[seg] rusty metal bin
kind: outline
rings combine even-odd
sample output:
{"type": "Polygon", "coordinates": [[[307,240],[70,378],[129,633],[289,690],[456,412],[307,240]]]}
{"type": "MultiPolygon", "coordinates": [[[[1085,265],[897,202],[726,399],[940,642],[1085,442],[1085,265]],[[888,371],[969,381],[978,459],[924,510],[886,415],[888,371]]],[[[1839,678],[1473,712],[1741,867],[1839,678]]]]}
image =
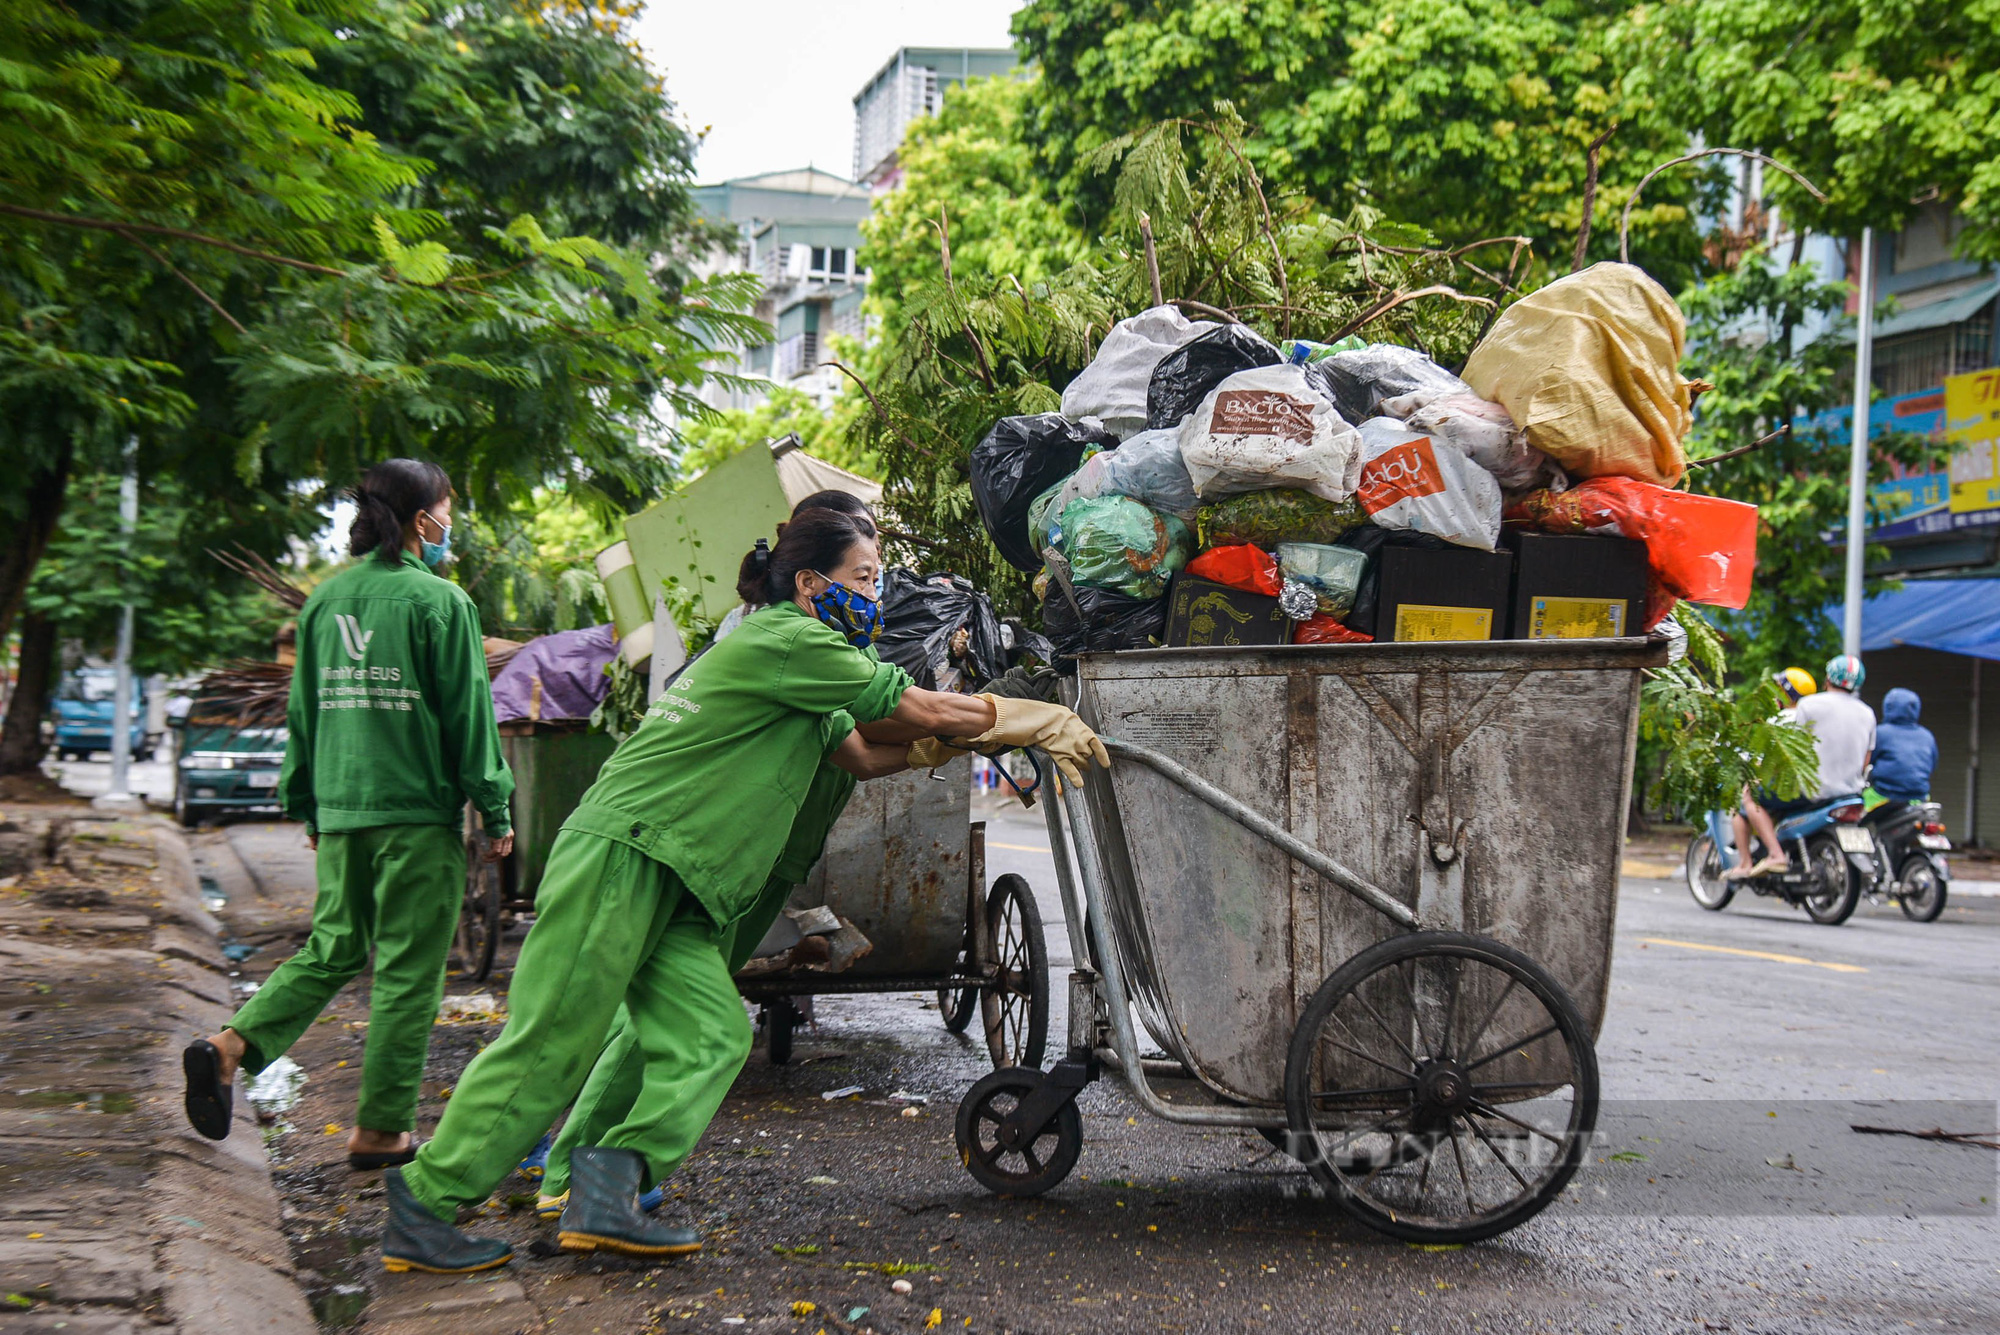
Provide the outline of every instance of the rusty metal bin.
{"type": "MultiPolygon", "coordinates": [[[[1076,705],[1115,757],[1064,805],[1078,866],[1057,863],[1081,962],[1072,984],[1070,1057],[1039,1082],[989,1090],[1008,1111],[982,1121],[978,1086],[961,1109],[961,1149],[976,1177],[1015,1193],[1052,1187],[1075,1160],[1056,1107],[1102,1066],[1120,1073],[1149,1110],[1172,1121],[1256,1128],[1305,1163],[1349,1212],[1382,1230],[1419,1241],[1466,1241],[1515,1227],[1561,1193],[1595,1121],[1597,1087],[1593,1041],[1602,1024],[1643,670],[1666,661],[1663,645],[1640,639],[1175,649],[1088,656],[1080,663],[1076,705]],[[1166,1100],[1151,1085],[1162,1074],[1199,1087],[1166,1100]],[[1134,1013],[1167,1060],[1146,1059],[1131,1021],[1134,1013]],[[1018,1158],[1018,1146],[1040,1144],[1038,1173],[1018,1158]]],[[[1051,809],[1051,839],[1064,848],[1064,820],[1051,809]]]]}

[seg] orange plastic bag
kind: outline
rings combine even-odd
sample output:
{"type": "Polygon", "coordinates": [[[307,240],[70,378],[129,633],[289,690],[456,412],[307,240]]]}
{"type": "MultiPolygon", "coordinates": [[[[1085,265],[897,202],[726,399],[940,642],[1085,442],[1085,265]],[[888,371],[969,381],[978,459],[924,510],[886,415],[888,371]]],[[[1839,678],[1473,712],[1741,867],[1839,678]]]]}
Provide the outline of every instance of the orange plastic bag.
{"type": "Polygon", "coordinates": [[[1645,542],[1650,566],[1662,587],[1677,599],[1742,609],[1750,594],[1756,554],[1757,508],[1745,503],[1666,489],[1628,477],[1588,478],[1565,492],[1531,491],[1507,512],[1506,519],[1543,532],[1615,535],[1645,542]]]}
{"type": "Polygon", "coordinates": [[[1277,561],[1272,555],[1254,544],[1239,544],[1212,548],[1198,556],[1184,567],[1187,574],[1240,590],[1275,597],[1282,592],[1283,582],[1277,561]]]}
{"type": "Polygon", "coordinates": [[[1374,640],[1371,635],[1350,629],[1333,617],[1322,614],[1316,614],[1307,620],[1296,624],[1291,643],[1296,644],[1370,643],[1374,640]]]}

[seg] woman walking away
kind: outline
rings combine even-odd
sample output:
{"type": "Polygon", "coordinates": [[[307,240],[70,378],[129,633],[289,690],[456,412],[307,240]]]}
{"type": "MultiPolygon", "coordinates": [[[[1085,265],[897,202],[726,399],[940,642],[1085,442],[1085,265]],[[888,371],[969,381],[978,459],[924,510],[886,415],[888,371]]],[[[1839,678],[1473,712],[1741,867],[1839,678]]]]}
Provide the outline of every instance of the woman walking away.
{"type": "Polygon", "coordinates": [[[776,544],[745,557],[738,594],[763,608],[679,675],[602,770],[554,842],[537,900],[537,923],[520,950],[505,1029],[464,1071],[434,1136],[408,1168],[387,1173],[389,1217],[382,1244],[385,1268],[459,1274],[505,1264],[512,1252],[504,1240],[466,1236],[453,1225],[458,1208],[484,1201],[585,1083],[622,1001],[640,1064],[635,1093],[617,1121],[574,1149],[557,1238],[562,1249],[658,1257],[699,1249],[699,1234],[646,1217],[637,1196],[681,1164],[715,1113],[751,1049],[751,1029],[727,965],[733,929],[754,913],[791,855],[809,863],[829,819],[814,798],[816,777],[827,762],[862,780],[945,762],[939,735],[986,745],[1036,745],[1074,782],[1084,765],[1109,763],[1102,742],[1069,710],[1039,701],[947,694],[913,688],[906,673],[865,653],[882,623],[872,591],[880,560],[872,530],[848,514],[812,509],[791,520],[776,544]]]}
{"type": "Polygon", "coordinates": [[[411,1161],[419,1088],[466,875],[462,809],[468,800],[482,816],[492,861],[512,851],[508,801],[515,784],[501,756],[477,613],[462,589],[432,573],[448,554],[451,525],[450,485],[442,468],[413,459],[392,459],[371,467],[359,486],[349,552],[362,560],[319,585],[300,612],[280,796],[287,814],[305,823],[308,842],[317,852],[318,891],[309,938],[216,1035],[194,1042],[184,1053],[186,1115],[200,1134],[219,1141],[229,1133],[234,1076],[259,1073],[291,1046],[339,991],[375,959],[356,1128],[348,1139],[349,1164],[364,1171],[411,1161]]]}

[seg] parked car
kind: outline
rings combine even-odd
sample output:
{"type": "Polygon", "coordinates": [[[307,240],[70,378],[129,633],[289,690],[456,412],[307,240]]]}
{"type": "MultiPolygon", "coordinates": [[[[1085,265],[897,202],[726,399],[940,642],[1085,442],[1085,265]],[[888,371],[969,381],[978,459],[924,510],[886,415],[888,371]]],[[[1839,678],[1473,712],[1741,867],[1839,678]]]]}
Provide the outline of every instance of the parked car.
{"type": "Polygon", "coordinates": [[[180,731],[174,793],[174,817],[185,826],[194,826],[204,819],[236,812],[276,812],[279,808],[276,790],[285,752],[288,731],[283,724],[244,726],[235,707],[198,699],[191,703],[184,718],[174,724],[180,731]]]}
{"type": "MultiPolygon", "coordinates": [[[[111,751],[116,672],[111,668],[82,667],[63,676],[54,708],[54,748],[60,760],[84,760],[94,753],[111,751]]],[[[135,676],[132,680],[130,742],[132,759],[142,761],[152,759],[161,736],[146,732],[148,698],[146,680],[135,676]]]]}

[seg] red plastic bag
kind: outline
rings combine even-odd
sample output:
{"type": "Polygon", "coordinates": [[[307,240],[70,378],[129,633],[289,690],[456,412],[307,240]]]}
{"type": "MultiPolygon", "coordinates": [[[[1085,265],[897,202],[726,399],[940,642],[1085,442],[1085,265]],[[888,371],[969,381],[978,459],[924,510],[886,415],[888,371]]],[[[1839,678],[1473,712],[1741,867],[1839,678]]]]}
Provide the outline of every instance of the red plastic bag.
{"type": "Polygon", "coordinates": [[[1291,643],[1298,644],[1373,643],[1373,636],[1349,628],[1333,617],[1322,614],[1317,614],[1295,626],[1291,643]]]}
{"type": "Polygon", "coordinates": [[[1185,571],[1190,575],[1240,590],[1275,597],[1282,592],[1283,581],[1277,562],[1271,554],[1251,543],[1211,548],[1186,564],[1185,571]]]}
{"type": "Polygon", "coordinates": [[[1608,476],[1585,479],[1565,492],[1531,491],[1507,512],[1506,519],[1543,532],[1615,535],[1645,542],[1650,566],[1660,585],[1675,598],[1733,608],[1743,608],[1750,594],[1756,554],[1757,507],[1744,503],[1672,490],[1629,478],[1608,476]]]}

